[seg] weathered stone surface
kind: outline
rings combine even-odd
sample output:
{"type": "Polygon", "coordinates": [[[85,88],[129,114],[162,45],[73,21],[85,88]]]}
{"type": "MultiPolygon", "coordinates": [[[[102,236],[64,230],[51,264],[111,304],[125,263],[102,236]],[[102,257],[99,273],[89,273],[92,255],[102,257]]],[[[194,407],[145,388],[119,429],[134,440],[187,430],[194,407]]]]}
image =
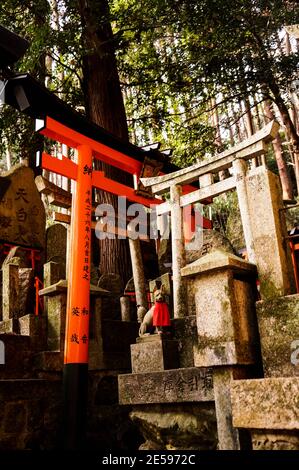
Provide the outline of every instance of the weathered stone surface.
{"type": "Polygon", "coordinates": [[[44,208],[34,181],[34,174],[32,169],[21,165],[17,165],[7,172],[1,174],[1,180],[0,220],[0,240],[15,244],[35,248],[44,248],[45,244],[45,213],[44,208]]]}
{"type": "Polygon", "coordinates": [[[20,268],[19,271],[19,314],[20,316],[28,314],[33,312],[35,296],[34,281],[34,274],[33,269],[29,268],[20,268]]]}
{"type": "Polygon", "coordinates": [[[217,437],[215,413],[213,403],[206,403],[196,404],[168,405],[148,405],[144,407],[139,406],[134,408],[130,415],[131,418],[140,430],[146,442],[139,447],[140,450],[216,450],[217,444],[217,437]]]}
{"type": "Polygon", "coordinates": [[[32,350],[39,350],[46,349],[47,345],[47,324],[46,317],[41,315],[37,316],[33,314],[29,314],[23,316],[19,318],[19,330],[20,334],[26,336],[26,335],[30,336],[32,350]]]}
{"type": "Polygon", "coordinates": [[[162,335],[151,335],[146,337],[138,338],[137,344],[131,344],[131,351],[132,373],[152,372],[161,371],[168,369],[175,369],[179,367],[178,344],[175,340],[164,339],[162,335]]]}
{"type": "Polygon", "coordinates": [[[46,231],[46,261],[58,263],[63,266],[62,275],[60,279],[64,279],[66,275],[65,271],[66,263],[67,234],[67,229],[61,224],[56,223],[50,226],[46,231]]]}
{"type": "Polygon", "coordinates": [[[289,431],[285,432],[281,431],[266,432],[255,430],[251,432],[252,446],[253,450],[299,450],[299,433],[296,431],[289,431]]]}
{"type": "Polygon", "coordinates": [[[222,250],[226,252],[226,253],[230,253],[234,254],[234,250],[229,240],[225,237],[219,232],[215,230],[209,229],[205,229],[203,232],[203,242],[202,246],[200,250],[186,250],[186,260],[187,264],[192,263],[201,257],[213,251],[218,250],[222,250]]]}
{"type": "Polygon", "coordinates": [[[63,273],[64,275],[64,268],[62,264],[51,261],[44,264],[44,287],[46,288],[51,286],[55,284],[64,278],[63,273]]]}
{"type": "Polygon", "coordinates": [[[233,418],[233,426],[240,428],[270,430],[299,430],[299,409],[298,405],[299,383],[299,378],[295,377],[291,378],[272,378],[249,380],[237,380],[232,382],[231,387],[231,394],[233,418]]]}
{"type": "Polygon", "coordinates": [[[291,262],[288,242],[285,238],[287,234],[284,211],[282,211],[283,205],[280,182],[278,176],[262,167],[257,167],[249,172],[246,178],[246,187],[249,204],[250,224],[254,239],[254,249],[261,287],[261,297],[265,299],[294,293],[294,280],[291,262]]]}
{"type": "Polygon", "coordinates": [[[31,268],[31,262],[29,254],[30,252],[27,251],[23,248],[19,246],[13,246],[15,247],[11,248],[5,259],[4,259],[2,267],[5,265],[10,264],[15,264],[19,266],[19,268],[31,268]]]}
{"type": "Polygon", "coordinates": [[[131,319],[131,308],[130,301],[128,296],[121,296],[120,299],[121,317],[122,321],[130,321],[131,319]]]}
{"type": "Polygon", "coordinates": [[[12,263],[2,266],[2,316],[3,320],[7,320],[14,319],[18,318],[19,314],[19,270],[18,265],[10,264],[12,263]]]}
{"type": "Polygon", "coordinates": [[[204,368],[188,368],[186,369],[176,369],[159,372],[132,374],[126,374],[118,376],[119,390],[119,399],[121,404],[128,405],[137,404],[170,403],[193,402],[201,402],[212,401],[214,398],[212,373],[210,369],[204,368]]]}
{"type": "Polygon", "coordinates": [[[214,393],[215,399],[215,406],[217,422],[218,446],[219,450],[240,450],[239,434],[237,429],[233,427],[232,420],[232,410],[230,392],[230,387],[233,380],[233,372],[232,368],[222,367],[218,367],[213,370],[214,393]]]}
{"type": "Polygon", "coordinates": [[[182,319],[173,319],[172,322],[174,337],[178,342],[179,359],[180,367],[185,368],[194,367],[194,348],[198,343],[198,336],[197,332],[196,315],[192,316],[188,316],[182,319]]]}
{"type": "Polygon", "coordinates": [[[296,343],[299,350],[299,294],[271,299],[258,302],[256,305],[261,347],[264,372],[266,377],[280,377],[299,376],[299,353],[296,357],[296,343]],[[292,354],[294,354],[294,360],[292,360],[292,354]]]}
{"type": "Polygon", "coordinates": [[[159,272],[162,274],[171,272],[172,261],[172,257],[171,255],[172,251],[171,246],[171,240],[167,238],[160,240],[159,248],[158,252],[158,256],[159,272]]]}
{"type": "Polygon", "coordinates": [[[211,252],[190,264],[182,268],[182,276],[194,276],[201,273],[207,273],[212,271],[217,270],[228,268],[233,270],[238,273],[252,273],[254,276],[256,272],[256,266],[250,263],[249,263],[241,258],[230,253],[227,253],[221,249],[218,249],[211,252]]]}
{"type": "Polygon", "coordinates": [[[47,303],[48,330],[48,346],[49,350],[54,351],[62,351],[64,347],[65,332],[66,310],[66,296],[62,294],[63,295],[58,295],[48,298],[47,303]]]}
{"type": "Polygon", "coordinates": [[[112,320],[121,320],[120,309],[120,305],[119,300],[123,293],[122,281],[120,275],[111,273],[106,274],[102,274],[98,282],[98,287],[111,291],[111,298],[104,300],[103,305],[103,317],[112,320]]]}
{"type": "Polygon", "coordinates": [[[196,311],[198,338],[198,345],[194,345],[194,366],[202,367],[241,364],[249,364],[255,362],[256,354],[257,332],[254,305],[254,294],[253,287],[256,267],[233,255],[216,250],[204,256],[198,260],[182,269],[183,276],[188,277],[188,283],[192,285],[191,296],[193,292],[196,311]]]}

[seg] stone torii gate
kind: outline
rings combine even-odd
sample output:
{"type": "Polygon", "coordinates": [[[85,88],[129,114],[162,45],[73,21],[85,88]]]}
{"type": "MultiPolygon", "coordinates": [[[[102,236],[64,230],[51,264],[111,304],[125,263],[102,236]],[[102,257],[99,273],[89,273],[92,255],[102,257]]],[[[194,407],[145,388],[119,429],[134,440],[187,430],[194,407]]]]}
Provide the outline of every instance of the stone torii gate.
{"type": "Polygon", "coordinates": [[[170,191],[170,202],[164,202],[157,207],[157,214],[171,213],[172,248],[174,315],[178,318],[186,315],[186,298],[185,285],[181,275],[181,269],[185,264],[185,253],[182,230],[182,209],[189,204],[208,200],[233,189],[237,190],[239,204],[248,258],[250,262],[257,264],[261,286],[261,292],[263,296],[278,295],[285,295],[293,291],[293,277],[290,258],[286,241],[286,230],[282,223],[282,199],[278,196],[280,192],[279,178],[266,168],[265,154],[268,143],[274,139],[277,134],[279,127],[278,122],[272,121],[262,129],[246,140],[210,159],[193,165],[187,168],[157,177],[141,179],[143,186],[151,188],[153,195],[160,195],[170,191]],[[200,189],[182,196],[182,185],[191,183],[199,179],[200,189]],[[221,181],[213,182],[219,171],[230,169],[232,175],[221,181]],[[247,161],[252,161],[250,169],[247,161]],[[261,163],[257,166],[258,159],[261,163]]]}

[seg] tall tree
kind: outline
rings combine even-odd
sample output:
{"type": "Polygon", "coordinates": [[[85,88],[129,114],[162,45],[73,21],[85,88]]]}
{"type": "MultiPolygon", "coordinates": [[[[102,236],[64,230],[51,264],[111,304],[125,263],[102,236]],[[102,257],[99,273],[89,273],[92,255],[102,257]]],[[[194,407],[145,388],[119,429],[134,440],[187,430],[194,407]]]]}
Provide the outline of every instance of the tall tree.
{"type": "MultiPolygon", "coordinates": [[[[93,122],[101,126],[123,140],[128,141],[128,130],[126,116],[116,62],[113,33],[111,27],[108,0],[78,0],[82,29],[81,37],[83,56],[82,55],[83,85],[86,114],[93,122]]],[[[124,283],[128,280],[131,274],[131,264],[127,240],[111,239],[106,238],[105,240],[100,240],[100,257],[99,268],[101,273],[111,272],[120,274],[124,283]]],[[[99,167],[110,178],[129,184],[130,180],[126,174],[105,163],[99,162],[99,167]]],[[[117,197],[107,192],[98,191],[98,202],[111,204],[116,210],[117,206],[117,197]]],[[[133,180],[131,176],[131,185],[133,180]]]]}

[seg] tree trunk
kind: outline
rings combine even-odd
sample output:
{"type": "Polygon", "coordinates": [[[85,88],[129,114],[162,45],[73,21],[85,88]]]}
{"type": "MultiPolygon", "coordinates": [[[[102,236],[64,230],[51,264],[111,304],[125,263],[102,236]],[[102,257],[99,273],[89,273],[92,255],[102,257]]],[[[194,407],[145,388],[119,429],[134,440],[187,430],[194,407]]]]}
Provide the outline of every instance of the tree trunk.
{"type": "MultiPolygon", "coordinates": [[[[125,111],[118,73],[113,40],[113,34],[109,18],[109,8],[107,0],[79,0],[79,8],[82,24],[82,45],[84,49],[83,60],[83,82],[86,111],[88,118],[123,140],[128,140],[128,130],[125,111]]],[[[131,276],[131,263],[130,259],[128,241],[116,239],[99,240],[100,250],[99,268],[101,273],[116,273],[120,275],[124,285],[131,276]]],[[[109,165],[99,162],[98,168],[104,171],[107,177],[132,186],[132,177],[109,165]]],[[[117,206],[117,197],[107,192],[99,191],[97,195],[98,202],[111,204],[115,209],[117,206]]]]}
{"type": "Polygon", "coordinates": [[[273,95],[273,100],[278,108],[282,119],[283,125],[285,126],[286,132],[290,140],[293,149],[294,155],[295,171],[297,187],[297,192],[299,195],[299,137],[297,133],[294,125],[291,118],[287,107],[282,97],[281,96],[279,88],[274,81],[269,83],[269,88],[273,95]]]}
{"type": "MultiPolygon", "coordinates": [[[[283,199],[288,200],[293,199],[293,193],[291,180],[288,171],[287,166],[283,152],[281,138],[278,133],[277,136],[272,142],[276,160],[283,192],[283,199]]],[[[270,103],[267,99],[264,104],[265,115],[270,121],[274,119],[274,115],[270,105],[270,103]]]]}

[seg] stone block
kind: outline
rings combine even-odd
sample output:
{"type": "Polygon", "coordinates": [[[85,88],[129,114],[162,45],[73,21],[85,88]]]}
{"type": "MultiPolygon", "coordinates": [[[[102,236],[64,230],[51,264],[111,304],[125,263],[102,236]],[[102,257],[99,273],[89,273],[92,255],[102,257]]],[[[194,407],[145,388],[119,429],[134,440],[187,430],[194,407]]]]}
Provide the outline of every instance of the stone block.
{"type": "Polygon", "coordinates": [[[211,369],[205,368],[187,368],[185,369],[177,369],[158,372],[131,374],[123,374],[118,376],[119,392],[119,398],[120,404],[127,405],[131,405],[161,403],[201,402],[214,401],[213,380],[211,369]]]}
{"type": "Polygon", "coordinates": [[[131,345],[131,353],[132,373],[150,372],[161,371],[169,369],[175,369],[179,367],[178,342],[173,340],[164,339],[162,335],[150,335],[150,336],[137,339],[137,344],[131,345]]]}
{"type": "Polygon", "coordinates": [[[59,351],[64,349],[65,328],[66,314],[66,294],[61,294],[63,295],[59,295],[48,297],[47,302],[48,333],[48,346],[49,350],[54,351],[59,351]]]}
{"type": "Polygon", "coordinates": [[[2,319],[7,320],[19,317],[19,269],[18,265],[10,263],[3,266],[2,269],[2,319]]]}
{"type": "Polygon", "coordinates": [[[37,316],[33,314],[29,314],[23,316],[19,318],[19,330],[20,334],[26,336],[30,336],[31,340],[31,345],[33,349],[37,350],[41,350],[46,348],[47,342],[47,322],[45,316],[37,316]]]}
{"type": "Polygon", "coordinates": [[[50,286],[58,282],[62,279],[64,279],[65,269],[65,267],[63,271],[63,265],[59,263],[52,261],[45,263],[44,265],[44,286],[45,288],[50,286]]]}
{"type": "Polygon", "coordinates": [[[61,275],[59,279],[54,280],[53,279],[49,285],[53,284],[60,279],[64,279],[66,275],[66,260],[67,238],[67,230],[62,224],[56,223],[47,228],[46,233],[46,262],[54,262],[61,266],[61,275]]]}
{"type": "Polygon", "coordinates": [[[270,378],[260,379],[238,380],[232,382],[231,387],[231,395],[233,419],[233,425],[238,428],[269,430],[299,430],[299,413],[298,409],[299,377],[293,377],[291,378],[270,378]]]}
{"type": "Polygon", "coordinates": [[[264,374],[267,377],[282,377],[299,376],[299,353],[296,354],[296,347],[299,352],[299,294],[276,298],[257,302],[256,306],[262,355],[264,374]]]}
{"type": "Polygon", "coordinates": [[[257,328],[254,304],[254,291],[256,270],[255,266],[231,254],[217,250],[204,256],[198,260],[182,269],[182,275],[187,278],[188,283],[192,283],[192,291],[195,301],[198,340],[198,344],[194,346],[194,364],[198,367],[233,365],[238,364],[243,365],[255,363],[256,357],[257,335],[257,328]]]}
{"type": "Polygon", "coordinates": [[[16,322],[14,319],[10,319],[8,320],[4,320],[0,322],[0,334],[14,333],[12,332],[14,332],[16,328],[14,326],[16,322]]]}

